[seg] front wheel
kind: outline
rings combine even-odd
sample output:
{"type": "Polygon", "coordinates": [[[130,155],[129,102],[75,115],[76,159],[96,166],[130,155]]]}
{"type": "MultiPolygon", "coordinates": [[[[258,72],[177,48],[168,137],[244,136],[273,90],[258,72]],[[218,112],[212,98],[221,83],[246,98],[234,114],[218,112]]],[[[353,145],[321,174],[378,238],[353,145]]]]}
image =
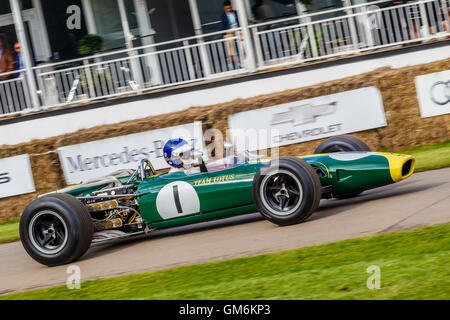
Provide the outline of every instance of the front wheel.
{"type": "Polygon", "coordinates": [[[339,135],[341,136],[332,137],[326,140],[317,147],[314,153],[316,154],[327,153],[341,152],[356,151],[360,151],[367,152],[371,151],[370,147],[361,139],[355,136],[349,135],[339,135]]]}
{"type": "Polygon", "coordinates": [[[55,193],[37,199],[27,206],[21,217],[20,224],[20,235],[21,241],[25,249],[31,257],[40,263],[49,266],[53,266],[65,264],[75,261],[83,255],[90,246],[93,234],[93,225],[88,211],[84,205],[75,198],[66,194],[59,194],[55,193]]]}
{"type": "Polygon", "coordinates": [[[281,226],[296,224],[305,221],[318,207],[321,197],[321,186],[319,178],[314,169],[306,161],[293,157],[283,157],[278,160],[270,162],[269,164],[262,167],[255,176],[253,182],[253,198],[256,206],[260,213],[268,220],[281,226]]]}

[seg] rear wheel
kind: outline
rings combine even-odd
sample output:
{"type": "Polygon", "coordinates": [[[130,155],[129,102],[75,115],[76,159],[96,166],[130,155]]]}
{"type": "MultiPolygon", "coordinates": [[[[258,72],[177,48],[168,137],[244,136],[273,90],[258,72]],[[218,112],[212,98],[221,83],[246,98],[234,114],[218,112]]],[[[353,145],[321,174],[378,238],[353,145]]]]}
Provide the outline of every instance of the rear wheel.
{"type": "Polygon", "coordinates": [[[330,138],[325,141],[318,146],[314,153],[316,154],[325,153],[341,152],[352,151],[371,151],[370,147],[362,140],[360,138],[350,135],[343,135],[330,138]]]}
{"type": "Polygon", "coordinates": [[[267,165],[263,166],[255,176],[253,181],[253,196],[256,207],[263,216],[270,221],[281,226],[296,224],[305,221],[318,207],[321,197],[321,186],[319,178],[317,174],[309,164],[303,160],[293,157],[282,157],[277,161],[273,161],[267,165]]]}
{"type": "Polygon", "coordinates": [[[70,263],[81,257],[88,249],[91,243],[93,234],[93,225],[88,211],[84,205],[75,198],[66,194],[59,194],[55,193],[50,195],[39,198],[32,202],[23,212],[20,222],[20,235],[22,243],[25,249],[31,257],[40,263],[48,266],[52,266],[70,263]]]}

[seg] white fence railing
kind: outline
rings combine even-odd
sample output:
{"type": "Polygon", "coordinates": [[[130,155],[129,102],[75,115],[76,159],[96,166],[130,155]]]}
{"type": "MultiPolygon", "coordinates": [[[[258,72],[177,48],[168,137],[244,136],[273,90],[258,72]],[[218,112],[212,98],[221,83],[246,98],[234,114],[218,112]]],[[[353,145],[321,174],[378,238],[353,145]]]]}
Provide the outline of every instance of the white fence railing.
{"type": "Polygon", "coordinates": [[[332,10],[328,14],[318,13],[251,26],[259,68],[263,68],[308,61],[316,59],[356,53],[368,50],[373,50],[389,46],[394,46],[448,36],[450,24],[448,14],[449,0],[424,0],[411,3],[382,8],[376,5],[382,5],[386,1],[380,1],[339,9],[332,10]],[[321,19],[324,15],[328,15],[334,13],[334,17],[321,19]],[[317,22],[315,18],[321,18],[317,22]]]}
{"type": "Polygon", "coordinates": [[[12,72],[4,73],[0,75],[0,85],[0,114],[12,114],[19,113],[22,111],[31,107],[30,97],[25,77],[24,76],[24,70],[18,70],[12,72]]]}
{"type": "MultiPolygon", "coordinates": [[[[258,70],[276,66],[287,65],[405,44],[450,36],[450,25],[449,14],[450,0],[422,0],[396,6],[382,7],[387,1],[383,0],[284,19],[270,21],[249,26],[251,39],[244,39],[241,29],[211,33],[155,44],[56,63],[37,66],[33,68],[42,109],[79,103],[137,93],[150,89],[155,89],[215,78],[220,78],[249,72],[247,66],[248,59],[255,59],[258,70]],[[251,41],[255,50],[253,58],[244,49],[244,41],[251,41]]],[[[24,75],[24,69],[0,75],[0,106],[0,114],[11,114],[31,110],[30,96],[24,75]]]]}
{"type": "Polygon", "coordinates": [[[135,48],[131,50],[123,50],[108,54],[99,55],[83,59],[73,60],[56,65],[40,66],[34,68],[38,82],[38,86],[43,90],[44,106],[51,106],[63,105],[139,92],[150,88],[154,89],[203,80],[214,76],[217,77],[245,72],[244,67],[238,62],[243,60],[243,50],[239,34],[241,30],[237,29],[235,35],[224,37],[225,32],[210,34],[135,48]]]}

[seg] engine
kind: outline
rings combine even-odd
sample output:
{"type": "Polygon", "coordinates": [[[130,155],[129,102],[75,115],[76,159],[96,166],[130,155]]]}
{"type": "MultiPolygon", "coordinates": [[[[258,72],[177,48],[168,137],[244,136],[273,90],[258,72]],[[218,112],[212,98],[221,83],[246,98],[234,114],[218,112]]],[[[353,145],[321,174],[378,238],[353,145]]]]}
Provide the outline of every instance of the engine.
{"type": "Polygon", "coordinates": [[[135,232],[143,230],[145,226],[139,211],[138,205],[134,189],[130,186],[121,186],[117,187],[105,189],[94,192],[90,196],[83,199],[84,204],[90,213],[92,218],[95,232],[105,230],[116,229],[127,233],[130,232],[135,232]]]}

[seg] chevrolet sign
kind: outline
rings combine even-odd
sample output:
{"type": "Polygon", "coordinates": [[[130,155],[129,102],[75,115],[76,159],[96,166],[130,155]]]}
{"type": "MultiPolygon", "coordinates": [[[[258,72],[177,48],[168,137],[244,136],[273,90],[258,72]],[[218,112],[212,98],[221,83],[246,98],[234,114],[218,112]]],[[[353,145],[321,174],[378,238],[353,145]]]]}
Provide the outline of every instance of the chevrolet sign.
{"type": "Polygon", "coordinates": [[[277,113],[273,115],[272,119],[271,124],[274,125],[291,122],[294,126],[315,122],[317,117],[332,114],[336,111],[337,102],[334,101],[329,103],[320,105],[314,105],[308,104],[290,107],[289,111],[277,113]]]}
{"type": "Polygon", "coordinates": [[[273,106],[235,114],[229,117],[229,125],[231,136],[236,147],[240,151],[245,150],[254,151],[323,138],[386,126],[386,120],[381,95],[377,88],[373,87],[359,89],[273,106]]]}

